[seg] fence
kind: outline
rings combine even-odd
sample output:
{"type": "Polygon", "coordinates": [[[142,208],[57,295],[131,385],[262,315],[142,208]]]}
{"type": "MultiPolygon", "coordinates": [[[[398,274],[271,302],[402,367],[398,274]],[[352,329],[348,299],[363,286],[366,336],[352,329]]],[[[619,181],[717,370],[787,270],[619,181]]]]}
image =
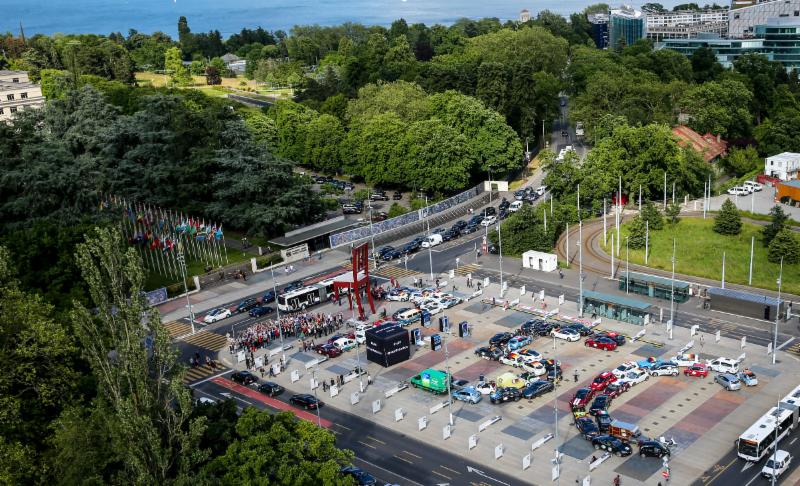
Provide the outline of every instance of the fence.
{"type": "Polygon", "coordinates": [[[484,191],[483,184],[479,185],[452,197],[421,209],[417,211],[413,211],[391,219],[336,234],[330,236],[330,247],[334,248],[399,229],[414,223],[419,223],[424,219],[447,211],[480,195],[484,191]]]}

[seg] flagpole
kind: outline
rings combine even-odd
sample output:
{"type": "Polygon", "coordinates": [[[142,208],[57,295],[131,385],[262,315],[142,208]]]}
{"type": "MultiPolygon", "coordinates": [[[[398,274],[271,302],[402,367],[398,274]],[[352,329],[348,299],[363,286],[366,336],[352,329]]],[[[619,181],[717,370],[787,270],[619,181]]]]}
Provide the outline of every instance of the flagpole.
{"type": "Polygon", "coordinates": [[[227,252],[227,248],[225,244],[224,236],[224,232],[222,230],[222,226],[220,226],[220,230],[222,234],[221,237],[222,241],[222,245],[225,256],[225,261],[227,266],[229,264],[228,259],[227,252]]]}

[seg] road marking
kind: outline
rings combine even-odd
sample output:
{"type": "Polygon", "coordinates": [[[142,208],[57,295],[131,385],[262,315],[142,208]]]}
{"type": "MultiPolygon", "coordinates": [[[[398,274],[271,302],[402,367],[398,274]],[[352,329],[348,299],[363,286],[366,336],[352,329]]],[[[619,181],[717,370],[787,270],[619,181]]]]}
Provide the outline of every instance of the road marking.
{"type": "Polygon", "coordinates": [[[371,436],[367,436],[367,438],[374,441],[379,443],[383,445],[386,445],[386,443],[371,436]]]}
{"type": "Polygon", "coordinates": [[[751,482],[752,483],[761,476],[760,473],[758,474],[756,474],[751,480],[747,482],[745,486],[750,486],[751,482]]]}
{"type": "Polygon", "coordinates": [[[210,376],[207,378],[189,385],[192,388],[218,377],[225,375],[234,371],[233,369],[229,369],[216,375],[210,376]]]}
{"type": "Polygon", "coordinates": [[[714,466],[714,471],[715,469],[716,473],[708,482],[711,483],[716,480],[719,476],[733,464],[737,461],[738,457],[732,459],[727,465],[720,467],[718,464],[714,466]]]}
{"type": "Polygon", "coordinates": [[[361,441],[356,441],[359,443],[367,447],[369,447],[373,449],[378,449],[374,446],[361,441]]]}
{"type": "Polygon", "coordinates": [[[753,466],[753,463],[748,461],[743,467],[740,472],[743,472],[747,470],[753,466]]]}
{"type": "Polygon", "coordinates": [[[394,455],[395,458],[405,462],[411,465],[413,465],[413,462],[404,458],[397,456],[399,455],[394,455]]]}
{"type": "Polygon", "coordinates": [[[438,475],[448,480],[452,480],[452,478],[440,473],[435,470],[432,470],[433,473],[438,475]]]}
{"type": "Polygon", "coordinates": [[[440,465],[441,468],[460,475],[461,473],[445,466],[444,465],[440,465]]]}
{"type": "Polygon", "coordinates": [[[792,439],[789,444],[790,445],[794,444],[795,441],[797,441],[797,437],[796,437],[792,439]]]}
{"type": "Polygon", "coordinates": [[[351,430],[350,428],[341,424],[335,423],[332,425],[343,428],[347,430],[351,430]]]}
{"type": "Polygon", "coordinates": [[[418,459],[422,459],[422,457],[405,450],[402,452],[407,454],[418,459]]]}
{"type": "Polygon", "coordinates": [[[796,338],[792,337],[778,347],[777,349],[780,350],[782,349],[792,342],[796,338]]]}
{"type": "Polygon", "coordinates": [[[424,486],[419,483],[401,475],[392,471],[390,471],[367,460],[357,456],[356,455],[355,460],[360,461],[368,465],[372,468],[381,470],[389,474],[403,479],[409,483],[407,484],[411,484],[419,486],[424,486]]]}

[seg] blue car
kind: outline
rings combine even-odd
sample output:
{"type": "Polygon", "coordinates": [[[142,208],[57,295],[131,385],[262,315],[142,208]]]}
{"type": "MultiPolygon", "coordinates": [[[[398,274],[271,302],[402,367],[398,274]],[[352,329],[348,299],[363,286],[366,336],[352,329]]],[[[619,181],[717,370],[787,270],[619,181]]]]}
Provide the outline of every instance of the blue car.
{"type": "Polygon", "coordinates": [[[464,401],[468,403],[476,404],[482,400],[482,395],[473,386],[469,386],[452,392],[453,399],[464,401]]]}
{"type": "Polygon", "coordinates": [[[530,344],[532,341],[531,337],[527,336],[516,336],[508,341],[507,345],[509,350],[513,351],[521,348],[530,344]]]}
{"type": "Polygon", "coordinates": [[[262,296],[261,301],[262,304],[266,304],[275,301],[276,296],[274,291],[273,290],[269,290],[262,296]]]}
{"type": "Polygon", "coordinates": [[[254,308],[249,311],[249,315],[252,317],[260,317],[274,312],[274,309],[272,307],[264,306],[260,306],[254,308]]]}
{"type": "Polygon", "coordinates": [[[663,360],[659,358],[650,357],[645,359],[637,361],[638,367],[645,370],[648,370],[654,367],[662,365],[667,365],[678,366],[675,362],[667,360],[663,360]]]}

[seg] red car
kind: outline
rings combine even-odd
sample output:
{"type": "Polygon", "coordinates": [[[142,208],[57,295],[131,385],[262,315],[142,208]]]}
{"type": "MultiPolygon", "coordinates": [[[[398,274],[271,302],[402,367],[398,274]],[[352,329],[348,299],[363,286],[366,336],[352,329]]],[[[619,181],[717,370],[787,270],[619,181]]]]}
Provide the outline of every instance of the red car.
{"type": "Polygon", "coordinates": [[[688,376],[707,377],[709,373],[707,368],[705,364],[700,363],[696,363],[691,366],[684,369],[684,375],[688,376]]]}
{"type": "Polygon", "coordinates": [[[579,388],[576,392],[570,402],[573,409],[578,408],[583,408],[587,406],[594,396],[594,390],[587,388],[579,388]]]}
{"type": "Polygon", "coordinates": [[[585,340],[585,346],[608,351],[614,351],[617,347],[617,343],[610,338],[606,337],[592,337],[585,340]]]}
{"type": "Polygon", "coordinates": [[[611,383],[615,382],[617,379],[615,375],[608,371],[605,371],[598,375],[593,381],[590,386],[593,391],[598,392],[603,390],[611,383]]]}
{"type": "Polygon", "coordinates": [[[623,381],[616,381],[611,383],[603,390],[603,394],[611,396],[612,398],[616,398],[626,391],[630,390],[630,383],[623,381]]]}
{"type": "Polygon", "coordinates": [[[340,356],[343,352],[338,348],[331,344],[319,344],[314,347],[314,349],[317,353],[325,356],[329,358],[334,358],[340,356]]]}

